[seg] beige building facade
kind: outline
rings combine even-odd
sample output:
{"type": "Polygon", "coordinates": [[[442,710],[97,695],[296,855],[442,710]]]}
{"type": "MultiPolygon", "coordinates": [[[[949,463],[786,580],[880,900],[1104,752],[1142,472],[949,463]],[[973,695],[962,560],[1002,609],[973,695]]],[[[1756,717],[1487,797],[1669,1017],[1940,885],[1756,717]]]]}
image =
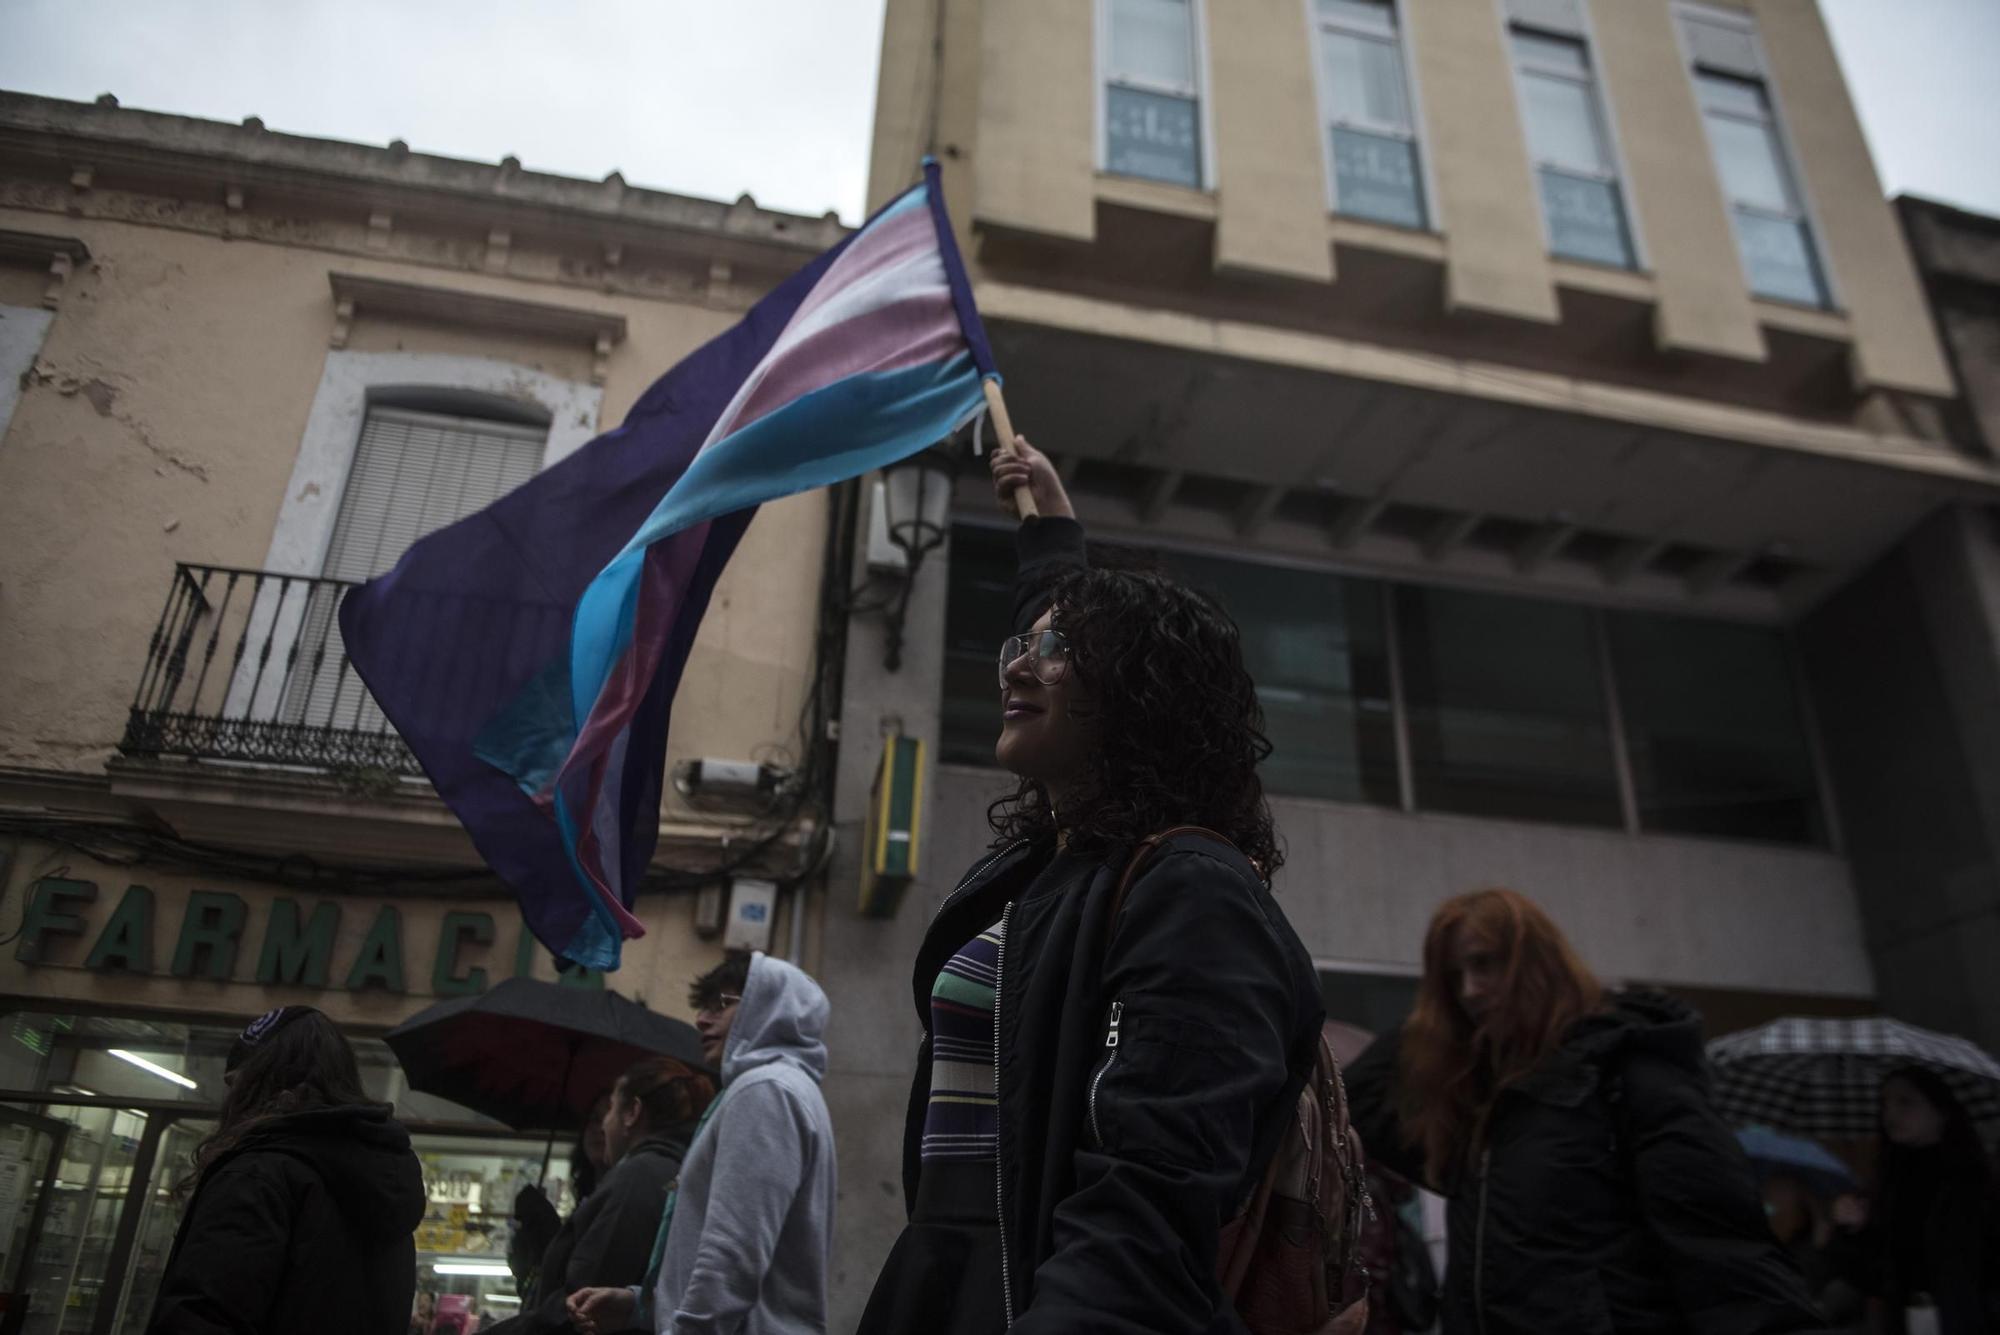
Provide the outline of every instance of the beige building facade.
{"type": "MultiPolygon", "coordinates": [[[[1811,0],[890,0],[886,16],[870,198],[891,198],[926,152],[939,157],[1016,426],[1056,459],[1092,539],[1136,551],[1223,597],[1241,626],[1276,748],[1264,777],[1289,855],[1275,889],[1320,967],[1330,1015],[1376,1030],[1399,1022],[1413,989],[1425,921],[1441,898],[1486,884],[1513,885],[1543,902],[1607,979],[1672,988],[1700,1006],[1717,1034],[1787,1013],[1889,1012],[1994,1040],[2000,1013],[1959,910],[2000,923],[1991,861],[1939,852],[1926,815],[1982,790],[1915,716],[1933,707],[1925,625],[1993,623],[1964,589],[1963,525],[1982,523],[2000,477],[1991,455],[1948,431],[1956,390],[1914,265],[1883,194],[1823,22],[1811,0]],[[1839,600],[1922,548],[1926,599],[1884,640],[1839,600]],[[1887,765],[1903,796],[1884,806],[1862,780],[1887,765]]],[[[822,962],[835,1011],[829,1096],[842,1132],[843,1208],[835,1328],[850,1326],[902,1218],[899,1127],[919,1023],[905,971],[932,911],[991,841],[985,808],[1012,785],[993,765],[993,656],[1007,630],[1010,529],[976,464],[961,472],[949,541],[918,570],[901,673],[884,673],[878,624],[854,620],[845,673],[840,831],[861,829],[874,759],[851,740],[896,730],[928,740],[926,828],[913,889],[893,921],[857,916],[836,862],[822,962]]],[[[1989,644],[1974,694],[2000,682],[1989,644]]]]}
{"type": "MultiPolygon", "coordinates": [[[[347,667],[331,617],[341,589],[387,568],[418,535],[469,512],[616,424],[655,376],[734,322],[761,294],[845,233],[838,221],[715,202],[498,166],[123,109],[0,94],[0,701],[0,899],[15,933],[0,954],[7,1031],[0,1063],[0,1248],[10,1330],[112,1333],[142,1330],[177,1213],[169,1188],[215,1115],[228,1039],[247,1019],[283,1002],[318,1005],[355,1037],[369,1084],[417,1128],[435,1200],[420,1243],[424,1291],[466,1295],[490,1319],[512,1310],[503,1256],[513,1188],[536,1177],[544,1147],[408,1090],[379,1035],[428,1004],[556,969],[347,667]]],[[[715,595],[678,695],[670,765],[706,755],[797,768],[818,623],[826,507],[807,496],[771,506],[751,527],[715,595]]],[[[644,921],[614,985],[657,1010],[687,1019],[687,982],[720,957],[733,884],[768,910],[748,939],[796,953],[804,940],[796,879],[816,825],[669,793],[644,921]]]]}

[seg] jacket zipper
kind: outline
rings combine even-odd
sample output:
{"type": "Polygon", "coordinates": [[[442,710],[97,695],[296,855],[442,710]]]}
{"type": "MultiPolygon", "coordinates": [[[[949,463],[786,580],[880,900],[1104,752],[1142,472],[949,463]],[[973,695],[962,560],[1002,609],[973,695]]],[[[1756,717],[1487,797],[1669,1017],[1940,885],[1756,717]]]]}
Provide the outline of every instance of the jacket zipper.
{"type": "Polygon", "coordinates": [[[1092,1079],[1088,1096],[1088,1116],[1093,1137],[1101,1150],[1105,1146],[1098,1120],[1097,1109],[1098,1086],[1114,1062],[1120,1039],[1119,1027],[1121,1022],[1123,1001],[1114,1000],[1111,1004],[1104,1047],[1109,1051],[1092,1079]]]}
{"type": "Polygon", "coordinates": [[[1028,842],[1023,838],[991,854],[964,877],[955,889],[940,905],[933,917],[933,923],[950,908],[955,900],[986,870],[998,860],[1028,842]]]}
{"type": "Polygon", "coordinates": [[[1003,1297],[1006,1326],[1011,1327],[1014,1320],[1010,1262],[1004,1213],[1004,1174],[1002,1166],[1000,1126],[1001,1093],[1000,1084],[1001,989],[1006,949],[1007,926],[1014,903],[1010,900],[1003,909],[999,944],[996,954],[994,986],[993,1033],[993,1058],[995,1109],[995,1134],[996,1222],[998,1226],[1003,1287],[1003,1297]]]}
{"type": "Polygon", "coordinates": [[[1473,1284],[1476,1322],[1480,1335],[1485,1335],[1486,1328],[1485,1311],[1483,1302],[1484,1250],[1487,1216],[1488,1186],[1490,1178],[1490,1146],[1481,1151],[1479,1205],[1475,1236],[1475,1252],[1473,1284]]]}

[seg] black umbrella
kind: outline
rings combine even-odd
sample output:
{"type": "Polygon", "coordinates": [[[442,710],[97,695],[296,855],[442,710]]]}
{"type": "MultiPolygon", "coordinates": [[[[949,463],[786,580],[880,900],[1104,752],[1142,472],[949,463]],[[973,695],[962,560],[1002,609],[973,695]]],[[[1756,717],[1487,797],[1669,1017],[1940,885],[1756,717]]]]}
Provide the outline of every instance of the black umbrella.
{"type": "Polygon", "coordinates": [[[411,1089],[458,1103],[517,1129],[551,1131],[575,1130],[596,1100],[633,1063],[653,1055],[674,1059],[692,1074],[714,1075],[703,1062],[698,1032],[684,1021],[661,1015],[610,990],[568,986],[514,977],[482,994],[440,1002],[416,1014],[385,1036],[402,1065],[411,1089]]]}

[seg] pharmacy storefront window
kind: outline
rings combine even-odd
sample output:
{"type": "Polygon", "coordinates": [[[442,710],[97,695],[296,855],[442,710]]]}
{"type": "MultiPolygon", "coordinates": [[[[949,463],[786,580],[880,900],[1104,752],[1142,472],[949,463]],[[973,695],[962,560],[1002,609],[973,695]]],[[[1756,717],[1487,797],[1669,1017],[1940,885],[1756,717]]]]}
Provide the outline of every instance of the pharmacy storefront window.
{"type": "MultiPolygon", "coordinates": [[[[189,1196],[185,1186],[197,1146],[214,1131],[223,1089],[223,1066],[236,1027],[171,1018],[18,1011],[0,1017],[0,1293],[6,1293],[8,1320],[25,1307],[22,1335],[142,1335],[189,1196]]],[[[379,1038],[351,1037],[369,1096],[391,1104],[408,1129],[424,1173],[429,1206],[417,1233],[418,1293],[412,1331],[459,1333],[516,1314],[521,1304],[507,1261],[514,1194],[540,1178],[546,1139],[520,1136],[461,1107],[409,1091],[394,1057],[379,1038]]],[[[563,1216],[575,1209],[567,1143],[557,1143],[544,1188],[563,1216]]]]}

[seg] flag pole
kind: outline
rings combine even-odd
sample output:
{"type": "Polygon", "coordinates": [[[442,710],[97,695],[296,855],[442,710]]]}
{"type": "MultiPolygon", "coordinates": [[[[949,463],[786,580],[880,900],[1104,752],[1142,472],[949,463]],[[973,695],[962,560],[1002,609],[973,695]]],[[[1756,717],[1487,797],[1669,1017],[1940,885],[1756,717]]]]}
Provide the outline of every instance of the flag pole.
{"type": "MultiPolygon", "coordinates": [[[[1004,454],[1015,455],[1015,435],[997,376],[984,377],[982,386],[987,405],[999,437],[998,449],[1004,454]]],[[[1023,520],[1040,516],[1032,494],[1031,486],[1025,483],[1015,489],[1013,496],[1018,516],[1023,520]]]]}

